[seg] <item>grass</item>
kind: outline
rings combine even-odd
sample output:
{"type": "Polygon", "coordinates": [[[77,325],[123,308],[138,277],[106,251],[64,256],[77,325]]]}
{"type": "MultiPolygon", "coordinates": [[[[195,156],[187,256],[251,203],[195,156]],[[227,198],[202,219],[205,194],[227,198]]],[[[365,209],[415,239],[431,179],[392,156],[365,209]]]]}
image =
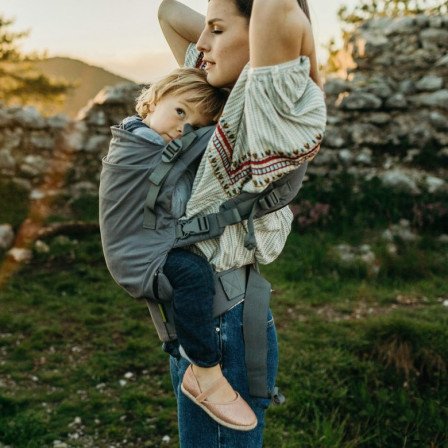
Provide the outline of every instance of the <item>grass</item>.
{"type": "MultiPolygon", "coordinates": [[[[448,247],[436,238],[441,233],[448,233],[444,198],[413,198],[384,191],[375,179],[361,184],[360,194],[352,195],[355,180],[346,176],[332,177],[333,191],[310,180],[304,187],[310,227],[296,225],[279,260],[261,269],[274,288],[271,303],[279,337],[280,365],[277,384],[288,400],[285,405],[268,409],[265,443],[266,448],[448,448],[448,307],[443,305],[448,298],[448,247]],[[394,237],[394,252],[380,236],[383,230],[403,217],[409,219],[412,230],[418,230],[420,238],[410,242],[394,237]],[[342,264],[334,247],[341,244],[357,247],[367,243],[374,255],[375,272],[358,259],[342,264]],[[312,214],[315,203],[331,204],[327,216],[312,214]],[[435,209],[426,207],[424,202],[442,204],[435,209]]],[[[143,303],[133,300],[113,282],[103,262],[99,235],[56,236],[46,241],[51,251],[34,253],[32,261],[21,267],[0,291],[0,447],[4,444],[16,448],[53,447],[56,439],[72,447],[178,447],[176,405],[168,371],[168,362],[143,303]]],[[[0,215],[17,230],[28,211],[27,194],[12,184],[0,184],[0,192],[11,199],[0,215]]],[[[88,195],[72,201],[70,219],[97,220],[97,199],[88,195]]],[[[53,213],[48,221],[64,220],[63,214],[53,213]]]]}
{"type": "MultiPolygon", "coordinates": [[[[293,233],[280,260],[262,269],[275,288],[272,304],[279,334],[281,365],[277,383],[287,398],[286,405],[268,410],[265,446],[282,448],[329,447],[446,447],[448,430],[448,388],[447,384],[448,334],[448,311],[439,300],[448,298],[443,248],[435,246],[422,252],[417,243],[408,243],[407,249],[428,260],[428,272],[416,276],[405,250],[392,275],[389,270],[375,278],[369,278],[363,269],[340,268],[329,254],[337,238],[334,234],[320,231],[301,235],[293,233]],[[413,299],[398,302],[397,296],[413,299]]],[[[136,446],[140,447],[177,446],[176,407],[169,377],[167,361],[143,304],[130,298],[113,283],[103,263],[98,235],[91,235],[75,240],[58,236],[48,242],[51,248],[49,254],[36,254],[31,264],[24,266],[0,292],[0,379],[0,442],[17,447],[52,447],[54,440],[63,440],[71,447],[136,446]],[[164,435],[170,436],[170,442],[161,444],[164,435]]],[[[381,248],[371,245],[381,259],[381,248]]],[[[349,243],[361,242],[356,234],[349,243]]]]}

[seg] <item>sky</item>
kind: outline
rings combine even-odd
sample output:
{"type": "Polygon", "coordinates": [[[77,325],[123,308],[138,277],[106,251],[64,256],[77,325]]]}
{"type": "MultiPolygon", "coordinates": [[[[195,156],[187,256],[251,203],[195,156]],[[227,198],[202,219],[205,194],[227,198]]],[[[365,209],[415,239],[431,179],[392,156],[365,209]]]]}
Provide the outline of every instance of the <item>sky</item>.
{"type": "MultiPolygon", "coordinates": [[[[157,20],[157,10],[161,0],[40,0],[36,1],[24,0],[2,0],[0,6],[0,14],[6,18],[15,20],[12,30],[17,31],[30,30],[30,35],[22,40],[20,47],[24,52],[46,52],[47,56],[65,56],[82,60],[92,65],[98,66],[137,82],[147,82],[176,67],[176,63],[165,41],[157,20]]],[[[326,59],[326,51],[322,48],[333,37],[338,39],[340,35],[337,11],[342,4],[352,7],[357,0],[308,0],[317,45],[319,62],[323,63],[326,59]]],[[[185,4],[205,15],[208,0],[184,0],[185,4]]]]}

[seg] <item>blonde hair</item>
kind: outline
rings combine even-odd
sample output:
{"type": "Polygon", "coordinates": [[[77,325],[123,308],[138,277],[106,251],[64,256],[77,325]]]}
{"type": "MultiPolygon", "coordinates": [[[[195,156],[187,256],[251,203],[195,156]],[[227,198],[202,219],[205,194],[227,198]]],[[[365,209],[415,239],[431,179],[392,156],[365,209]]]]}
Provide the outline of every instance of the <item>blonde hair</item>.
{"type": "Polygon", "coordinates": [[[149,113],[151,105],[155,104],[167,95],[173,96],[188,93],[187,101],[194,104],[204,115],[210,116],[211,121],[216,122],[221,114],[229,93],[228,89],[217,88],[210,85],[206,80],[207,75],[204,70],[197,68],[191,68],[183,67],[175,70],[166,76],[155,82],[148,88],[143,89],[136,101],[136,111],[144,120],[149,113]]]}

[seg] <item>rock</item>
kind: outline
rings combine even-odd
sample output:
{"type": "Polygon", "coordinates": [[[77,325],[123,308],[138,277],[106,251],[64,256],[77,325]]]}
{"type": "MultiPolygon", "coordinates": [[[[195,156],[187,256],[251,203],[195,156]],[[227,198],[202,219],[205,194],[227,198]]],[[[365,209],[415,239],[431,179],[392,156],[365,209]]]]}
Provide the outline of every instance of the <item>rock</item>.
{"type": "Polygon", "coordinates": [[[385,137],[383,135],[383,131],[375,125],[369,124],[355,124],[348,127],[348,131],[350,132],[352,140],[355,144],[359,146],[366,145],[382,145],[386,143],[385,137]]]}
{"type": "Polygon", "coordinates": [[[108,105],[117,104],[128,104],[131,98],[134,99],[141,88],[142,87],[138,85],[133,83],[123,83],[112,87],[108,86],[106,87],[99,92],[93,100],[95,104],[101,105],[110,104],[108,105]]]}
{"type": "Polygon", "coordinates": [[[92,109],[88,115],[87,119],[87,123],[90,125],[99,126],[97,127],[105,126],[107,123],[107,118],[105,113],[103,110],[93,109],[92,109]]]}
{"type": "Polygon", "coordinates": [[[427,187],[429,193],[434,193],[439,191],[443,188],[445,184],[444,180],[434,176],[426,176],[425,181],[425,183],[427,187]]]}
{"type": "Polygon", "coordinates": [[[31,260],[32,256],[32,251],[28,249],[22,248],[18,248],[14,247],[8,251],[8,256],[12,258],[15,262],[20,263],[25,263],[31,260]]]}
{"type": "Polygon", "coordinates": [[[5,129],[3,136],[4,138],[2,146],[4,150],[5,149],[13,150],[19,147],[22,141],[22,139],[24,132],[23,128],[17,127],[13,128],[15,129],[5,129]]]}
{"type": "Polygon", "coordinates": [[[37,149],[46,149],[50,150],[54,148],[55,142],[54,137],[48,134],[48,133],[38,131],[32,133],[30,139],[30,143],[37,149]]]}
{"type": "Polygon", "coordinates": [[[353,45],[353,58],[373,58],[378,55],[382,53],[388,44],[388,38],[384,35],[382,31],[376,31],[371,30],[367,31],[361,27],[353,36],[350,41],[353,45]]]}
{"type": "Polygon", "coordinates": [[[162,443],[165,444],[171,443],[170,442],[170,436],[166,435],[164,435],[162,439],[162,443]]]}
{"type": "Polygon", "coordinates": [[[352,161],[354,157],[352,152],[350,150],[346,149],[341,149],[338,154],[340,159],[342,163],[348,165],[352,161]]]}
{"type": "Polygon", "coordinates": [[[433,107],[438,107],[443,109],[448,110],[448,89],[443,89],[438,91],[431,94],[425,94],[417,96],[411,97],[409,98],[418,105],[421,105],[433,107]]]}
{"type": "Polygon", "coordinates": [[[448,147],[444,148],[443,148],[437,153],[437,157],[444,158],[448,158],[448,147]]]}
{"type": "Polygon", "coordinates": [[[408,105],[405,96],[401,93],[396,93],[386,100],[385,105],[386,109],[406,109],[408,105]]]}
{"type": "Polygon", "coordinates": [[[427,75],[423,77],[416,83],[416,86],[417,90],[422,91],[433,91],[440,90],[443,86],[443,80],[441,77],[433,75],[427,75]]]}
{"type": "Polygon", "coordinates": [[[366,86],[361,90],[364,92],[369,93],[377,97],[382,99],[386,99],[392,96],[393,92],[391,87],[389,83],[385,79],[377,78],[372,78],[366,86]]]}
{"type": "Polygon", "coordinates": [[[434,134],[433,130],[426,125],[422,124],[412,128],[408,135],[408,142],[409,144],[418,148],[423,149],[428,146],[429,143],[432,142],[434,134]]]}
{"type": "Polygon", "coordinates": [[[92,135],[87,141],[85,145],[85,151],[90,152],[101,152],[108,148],[108,143],[109,145],[110,138],[102,135],[92,135]]]}
{"type": "Polygon", "coordinates": [[[44,241],[40,240],[36,240],[34,244],[34,250],[38,253],[42,254],[49,253],[50,251],[50,247],[44,241]]]}
{"type": "Polygon", "coordinates": [[[448,130],[448,118],[444,115],[436,111],[431,111],[429,115],[429,121],[432,126],[437,130],[442,131],[444,131],[448,130]]]}
{"type": "Polygon", "coordinates": [[[10,118],[8,113],[2,108],[0,108],[0,127],[2,127],[7,126],[10,122],[10,118]]]}
{"type": "Polygon", "coordinates": [[[76,151],[80,151],[83,148],[86,137],[88,133],[88,128],[85,122],[80,121],[76,123],[72,132],[66,136],[66,142],[69,147],[76,151]]]}
{"type": "Polygon", "coordinates": [[[333,148],[340,148],[347,145],[348,139],[347,132],[343,129],[339,127],[337,128],[329,126],[326,130],[323,142],[323,146],[333,148]]]}
{"type": "Polygon", "coordinates": [[[71,121],[69,117],[63,114],[57,114],[53,116],[52,116],[47,119],[47,123],[50,128],[59,129],[63,129],[67,127],[70,122],[71,121]]]}
{"type": "Polygon", "coordinates": [[[367,123],[382,125],[386,124],[390,122],[390,114],[382,112],[378,112],[376,113],[372,113],[368,115],[364,115],[364,121],[367,123]]]}
{"type": "Polygon", "coordinates": [[[431,49],[440,47],[444,48],[448,47],[448,31],[443,29],[426,28],[420,32],[420,39],[424,48],[432,50],[431,49]]]}
{"type": "Polygon", "coordinates": [[[27,106],[13,111],[12,118],[16,123],[26,128],[39,129],[43,129],[46,125],[45,120],[37,109],[33,106],[27,106]]]}
{"type": "Polygon", "coordinates": [[[309,165],[308,169],[315,165],[319,166],[326,165],[326,166],[331,165],[337,163],[338,159],[338,152],[323,147],[319,152],[315,158],[313,160],[311,165],[309,165]]]}
{"type": "Polygon", "coordinates": [[[46,169],[48,165],[48,160],[43,158],[42,156],[34,155],[27,155],[24,160],[20,167],[21,172],[32,177],[44,174],[46,169]]]}
{"type": "Polygon", "coordinates": [[[97,195],[98,193],[98,186],[92,182],[88,181],[82,181],[75,184],[70,187],[70,192],[73,199],[77,199],[84,195],[97,195]]]}
{"type": "Polygon", "coordinates": [[[389,187],[396,191],[400,191],[411,194],[415,195],[421,193],[415,181],[408,175],[402,171],[398,170],[386,171],[380,175],[380,179],[385,187],[389,187]]]}
{"type": "Polygon", "coordinates": [[[372,165],[372,150],[369,148],[363,148],[359,154],[357,155],[355,159],[358,164],[362,164],[368,166],[372,165]]]}
{"type": "Polygon", "coordinates": [[[11,225],[7,224],[2,224],[4,225],[0,225],[0,249],[5,250],[9,249],[12,245],[14,240],[14,233],[11,225]]]}
{"type": "Polygon", "coordinates": [[[448,65],[448,54],[447,54],[443,56],[436,62],[435,66],[438,67],[447,67],[448,65]]]}
{"type": "Polygon", "coordinates": [[[345,92],[350,89],[350,84],[345,81],[346,80],[340,79],[329,79],[324,85],[324,89],[327,96],[333,96],[331,95],[337,96],[341,93],[345,92]]]}
{"type": "Polygon", "coordinates": [[[374,95],[369,93],[359,92],[353,92],[342,98],[342,99],[339,105],[340,108],[346,110],[361,110],[378,109],[381,107],[382,103],[381,99],[374,95]]]}
{"type": "Polygon", "coordinates": [[[402,81],[401,81],[399,85],[399,88],[400,92],[406,95],[413,94],[417,91],[414,81],[413,81],[410,79],[406,79],[402,81]]]}
{"type": "Polygon", "coordinates": [[[10,150],[6,149],[1,149],[0,152],[0,170],[4,169],[9,170],[14,170],[16,165],[16,161],[15,160],[12,156],[10,150]]]}
{"type": "Polygon", "coordinates": [[[414,161],[414,158],[421,154],[421,150],[419,149],[414,148],[409,150],[408,150],[404,159],[403,158],[403,162],[410,163],[414,161]]]}

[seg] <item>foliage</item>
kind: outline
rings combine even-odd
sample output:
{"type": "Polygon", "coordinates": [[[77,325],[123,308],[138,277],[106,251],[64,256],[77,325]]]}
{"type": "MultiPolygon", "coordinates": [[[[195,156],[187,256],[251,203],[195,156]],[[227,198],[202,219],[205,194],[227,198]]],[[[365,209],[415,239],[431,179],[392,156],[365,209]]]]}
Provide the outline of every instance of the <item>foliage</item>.
{"type": "Polygon", "coordinates": [[[349,31],[353,29],[353,26],[370,19],[380,17],[400,17],[425,13],[425,14],[446,13],[447,9],[445,0],[362,0],[357,3],[353,9],[349,9],[347,5],[342,6],[338,11],[338,16],[340,20],[345,26],[343,33],[345,38],[349,31]]]}
{"type": "Polygon", "coordinates": [[[52,79],[44,75],[36,69],[34,63],[42,59],[36,54],[23,55],[18,46],[18,42],[30,34],[26,31],[18,32],[11,31],[10,27],[15,22],[0,15],[0,81],[1,85],[0,96],[0,100],[6,104],[10,104],[14,102],[25,104],[31,101],[46,104],[56,101],[62,101],[66,92],[73,86],[65,81],[52,79]]]}

